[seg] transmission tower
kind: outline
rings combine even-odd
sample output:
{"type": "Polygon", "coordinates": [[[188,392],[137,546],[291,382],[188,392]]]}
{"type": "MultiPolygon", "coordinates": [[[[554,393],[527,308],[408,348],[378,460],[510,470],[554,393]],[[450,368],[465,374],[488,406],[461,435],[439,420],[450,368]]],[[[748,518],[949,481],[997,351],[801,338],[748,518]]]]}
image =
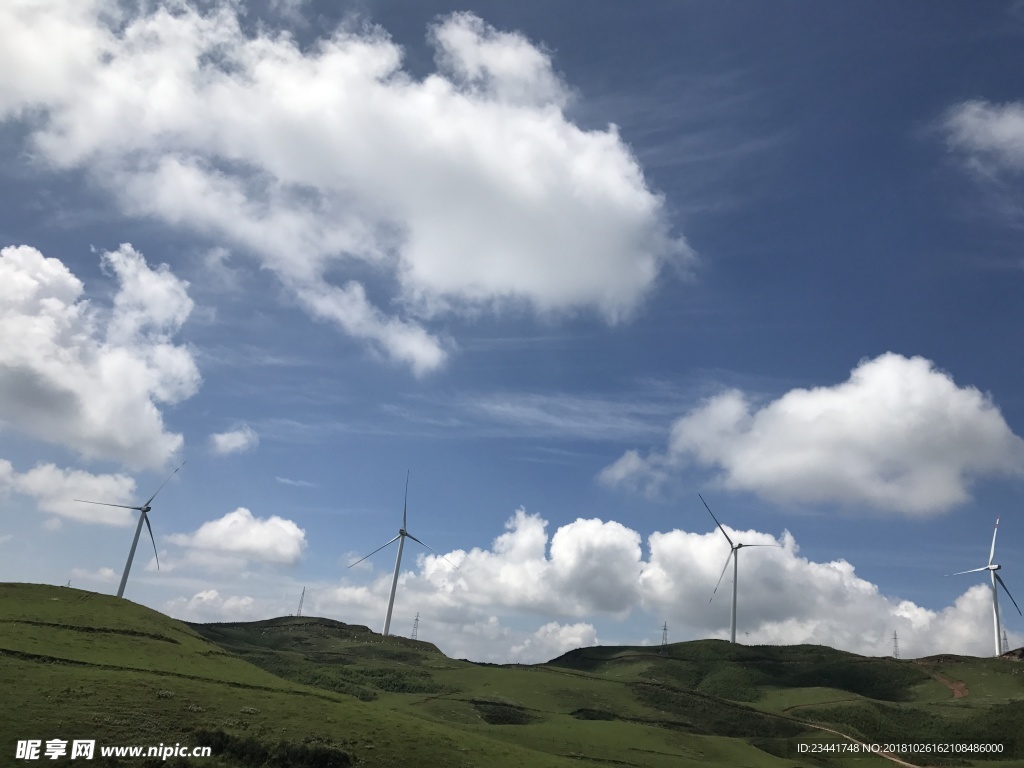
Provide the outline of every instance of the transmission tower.
{"type": "Polygon", "coordinates": [[[1005,629],[1003,629],[1002,634],[1002,653],[1006,653],[1010,650],[1007,633],[1005,629]]]}
{"type": "Polygon", "coordinates": [[[899,659],[900,657],[899,653],[898,638],[897,633],[894,629],[893,636],[893,659],[899,659]]]}
{"type": "Polygon", "coordinates": [[[418,637],[419,614],[417,611],[414,621],[412,633],[412,639],[417,641],[418,637]]]}
{"type": "Polygon", "coordinates": [[[661,646],[668,646],[668,638],[667,621],[663,624],[661,646]]]}
{"type": "Polygon", "coordinates": [[[305,586],[300,597],[300,600],[296,614],[296,616],[301,616],[301,613],[303,605],[305,592],[305,586]]]}

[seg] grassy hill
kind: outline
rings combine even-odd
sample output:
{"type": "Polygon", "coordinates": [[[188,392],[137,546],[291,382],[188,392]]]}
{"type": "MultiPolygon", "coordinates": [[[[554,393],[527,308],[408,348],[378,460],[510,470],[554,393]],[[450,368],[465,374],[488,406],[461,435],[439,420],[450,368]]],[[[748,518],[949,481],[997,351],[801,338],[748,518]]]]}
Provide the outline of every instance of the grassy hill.
{"type": "MultiPolygon", "coordinates": [[[[485,665],[449,659],[431,644],[376,634],[367,628],[321,618],[287,617],[251,623],[188,625],[131,602],[69,588],[0,583],[0,766],[12,762],[17,739],[86,738],[108,745],[175,743],[215,745],[219,756],[206,760],[151,762],[163,766],[477,766],[892,766],[884,757],[798,754],[798,743],[846,741],[825,727],[868,741],[993,741],[1005,744],[1003,755],[904,757],[921,765],[1024,765],[1024,665],[1008,660],[945,656],[913,662],[866,658],[819,646],[751,647],[708,640],[656,648],[610,647],[579,649],[541,665],[485,665]]],[[[134,758],[119,764],[145,767],[147,761],[134,758]]]]}

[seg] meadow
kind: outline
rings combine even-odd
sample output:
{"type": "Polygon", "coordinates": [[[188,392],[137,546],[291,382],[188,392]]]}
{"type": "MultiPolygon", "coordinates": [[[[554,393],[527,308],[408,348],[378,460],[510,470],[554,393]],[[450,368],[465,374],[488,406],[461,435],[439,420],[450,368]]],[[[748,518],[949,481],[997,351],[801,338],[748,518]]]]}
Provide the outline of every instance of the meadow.
{"type": "Polygon", "coordinates": [[[95,759],[95,765],[332,768],[350,766],[766,766],[896,766],[887,756],[829,752],[853,741],[906,743],[1002,743],[1002,754],[903,754],[891,756],[916,765],[1024,767],[1024,666],[1015,661],[947,656],[912,661],[863,657],[819,646],[744,646],[709,640],[650,647],[580,648],[541,665],[490,665],[450,659],[429,643],[379,635],[367,628],[323,618],[287,617],[248,623],[188,625],[131,602],[71,588],[0,583],[0,765],[13,764],[18,739],[93,739],[104,745],[188,744],[213,746],[215,756],[208,759],[95,759]]]}

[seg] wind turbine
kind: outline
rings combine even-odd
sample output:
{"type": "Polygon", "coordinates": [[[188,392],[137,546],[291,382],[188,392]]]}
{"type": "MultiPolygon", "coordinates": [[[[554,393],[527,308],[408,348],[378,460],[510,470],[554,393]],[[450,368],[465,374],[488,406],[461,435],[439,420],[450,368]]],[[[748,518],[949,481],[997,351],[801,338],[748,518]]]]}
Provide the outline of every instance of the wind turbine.
{"type": "Polygon", "coordinates": [[[951,575],[960,575],[986,571],[990,572],[994,627],[996,656],[1000,656],[1002,652],[1001,645],[1001,631],[997,584],[1002,587],[1020,614],[1021,610],[998,573],[1001,568],[1000,564],[993,564],[995,545],[998,532],[999,518],[997,518],[990,551],[990,556],[987,566],[956,573],[951,575]]]}
{"type": "Polygon", "coordinates": [[[698,495],[719,529],[725,537],[731,548],[717,584],[709,601],[713,600],[714,595],[719,587],[731,559],[733,563],[733,586],[732,593],[730,642],[736,643],[737,582],[738,578],[738,552],[741,548],[757,546],[782,546],[778,544],[752,544],[734,543],[712,512],[702,496],[698,495]]]}
{"type": "Polygon", "coordinates": [[[403,507],[403,522],[398,534],[388,542],[349,566],[351,568],[385,548],[398,539],[399,546],[383,632],[383,636],[388,637],[392,615],[405,539],[412,539],[443,559],[457,569],[454,564],[438,552],[411,534],[406,530],[407,520],[407,504],[409,475],[407,471],[407,479],[405,493],[405,499],[403,507]]]}
{"type": "Polygon", "coordinates": [[[76,499],[77,502],[116,507],[140,511],[139,522],[135,533],[126,564],[117,593],[118,598],[122,598],[144,521],[149,532],[154,549],[158,569],[159,571],[159,560],[155,540],[148,517],[148,513],[151,509],[150,504],[170,479],[184,466],[184,461],[158,488],[150,498],[140,506],[132,506],[76,499]]]}

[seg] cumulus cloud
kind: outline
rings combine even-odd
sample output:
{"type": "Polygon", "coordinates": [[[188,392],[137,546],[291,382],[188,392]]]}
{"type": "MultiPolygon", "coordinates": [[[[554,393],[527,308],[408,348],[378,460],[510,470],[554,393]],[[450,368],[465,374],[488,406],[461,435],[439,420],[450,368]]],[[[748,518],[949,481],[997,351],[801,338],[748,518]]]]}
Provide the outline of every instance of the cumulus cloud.
{"type": "Polygon", "coordinates": [[[76,502],[75,498],[115,504],[134,504],[135,481],[131,477],[120,474],[104,474],[96,475],[80,470],[62,469],[51,463],[37,465],[24,473],[18,473],[7,460],[0,460],[0,491],[10,491],[32,498],[40,511],[61,517],[82,522],[121,526],[131,525],[133,521],[133,511],[122,508],[76,502]]]}
{"type": "MultiPolygon", "coordinates": [[[[750,644],[822,644],[867,655],[885,655],[891,651],[892,630],[898,631],[901,651],[907,657],[952,653],[986,656],[992,653],[991,593],[982,585],[971,586],[951,605],[936,612],[882,592],[877,585],[857,575],[854,565],[842,558],[818,563],[801,556],[796,540],[788,531],[777,537],[753,530],[741,531],[725,526],[732,540],[749,544],[779,544],[783,546],[740,550],[738,572],[738,640],[750,644]]],[[[729,552],[728,545],[717,529],[704,534],[677,530],[649,536],[650,556],[641,576],[643,604],[652,614],[665,617],[673,629],[700,636],[729,637],[731,589],[722,589],[708,602],[729,552]]],[[[731,568],[722,583],[731,585],[731,568]]],[[[1013,635],[1013,643],[1023,639],[1013,635]]]]}
{"type": "Polygon", "coordinates": [[[220,433],[215,433],[210,436],[210,444],[213,451],[220,455],[225,455],[253,450],[259,443],[259,435],[248,425],[242,425],[235,429],[220,433]]]}
{"type": "Polygon", "coordinates": [[[811,389],[795,389],[760,407],[738,389],[712,397],[673,424],[667,450],[642,457],[633,449],[601,472],[600,479],[609,485],[632,484],[653,492],[674,471],[690,464],[714,468],[727,489],[754,492],[769,500],[780,502],[860,504],[909,515],[924,516],[939,513],[967,500],[971,481],[980,475],[1019,474],[1024,470],[1024,442],[1010,430],[991,398],[973,387],[961,387],[926,359],[889,353],[859,364],[845,383],[811,389]]]}
{"type": "Polygon", "coordinates": [[[251,596],[235,595],[224,597],[215,589],[207,589],[194,594],[191,598],[179,597],[166,602],[163,609],[167,614],[180,620],[201,622],[220,621],[251,621],[276,615],[272,610],[268,615],[265,606],[251,596]]]}
{"type": "Polygon", "coordinates": [[[166,430],[160,406],[177,403],[194,395],[201,379],[190,350],[171,341],[192,310],[186,283],[173,275],[165,264],[152,269],[141,254],[125,243],[117,251],[101,254],[101,265],[120,285],[108,312],[81,298],[85,287],[62,262],[26,245],[0,249],[0,428],[13,428],[42,440],[70,448],[86,458],[114,460],[135,468],[158,468],[183,446],[183,436],[166,430]]]}
{"type": "Polygon", "coordinates": [[[149,216],[231,241],[276,273],[304,309],[421,374],[443,365],[451,345],[423,324],[443,313],[493,311],[512,306],[547,314],[591,309],[613,323],[631,316],[651,290],[667,261],[683,266],[693,258],[684,241],[671,235],[662,198],[649,189],[639,164],[615,128],[583,130],[565,116],[571,89],[556,72],[549,54],[519,33],[498,31],[470,13],[455,13],[439,20],[427,31],[437,70],[419,80],[403,69],[403,50],[381,30],[343,28],[303,50],[284,33],[242,31],[236,4],[225,1],[202,6],[154,4],[136,15],[122,15],[103,2],[51,1],[6,3],[0,10],[0,117],[28,125],[34,156],[57,169],[86,168],[130,214],[149,216]],[[371,271],[394,289],[391,296],[373,300],[355,275],[371,271]]]}
{"type": "Polygon", "coordinates": [[[982,100],[969,100],[957,105],[945,114],[942,124],[950,148],[964,154],[978,170],[1024,172],[1024,104],[1017,102],[995,104],[982,100]]]}
{"type": "Polygon", "coordinates": [[[218,519],[204,523],[192,534],[175,534],[166,539],[171,543],[190,549],[201,555],[213,555],[215,560],[220,555],[233,555],[252,561],[281,564],[294,564],[298,562],[306,545],[305,532],[292,521],[275,515],[268,518],[257,518],[246,508],[240,507],[218,519]]]}
{"type": "MultiPolygon", "coordinates": [[[[640,534],[616,522],[587,521],[562,526],[550,537],[544,519],[519,511],[487,550],[446,553],[462,567],[456,572],[433,555],[409,556],[403,563],[390,631],[408,637],[417,613],[421,616],[419,639],[435,643],[449,656],[501,663],[546,661],[571,649],[600,643],[639,644],[667,621],[672,641],[729,636],[731,568],[713,601],[708,602],[730,549],[718,530],[652,532],[647,539],[644,558],[631,559],[640,534]],[[585,583],[594,578],[593,570],[573,564],[580,559],[609,563],[599,587],[585,583]],[[624,609],[620,599],[595,600],[597,588],[630,597],[624,609]],[[610,536],[622,540],[611,550],[619,556],[605,557],[610,536]]],[[[748,644],[823,644],[867,655],[889,655],[893,629],[899,633],[901,651],[907,658],[942,653],[992,655],[991,599],[982,576],[949,581],[951,588],[965,590],[948,605],[932,610],[885,592],[858,574],[854,565],[843,558],[818,563],[803,556],[792,534],[726,528],[732,539],[748,544],[776,544],[782,546],[742,549],[739,564],[738,637],[748,644]]],[[[234,582],[226,575],[216,588],[168,603],[171,615],[208,621],[271,617],[293,612],[302,586],[308,586],[303,612],[381,630],[391,584],[390,560],[378,575],[346,572],[343,582],[295,585],[285,601],[278,581],[263,595],[250,579],[234,582]],[[226,605],[226,594],[247,595],[226,605]]],[[[1014,648],[1024,643],[1024,637],[1009,628],[1008,636],[1014,648]]]]}
{"type": "Polygon", "coordinates": [[[614,521],[605,522],[598,519],[580,519],[560,527],[549,539],[547,521],[520,508],[506,524],[506,532],[496,538],[490,549],[476,548],[449,554],[448,559],[459,566],[456,572],[443,560],[431,555],[425,556],[422,574],[428,591],[441,590],[451,604],[476,606],[489,610],[497,608],[550,616],[581,616],[593,611],[615,614],[627,614],[637,598],[636,584],[641,568],[641,539],[639,534],[614,521]]]}
{"type": "MultiPolygon", "coordinates": [[[[442,575],[437,557],[421,556],[415,569],[402,572],[395,614],[427,611],[447,642],[453,643],[466,626],[490,622],[492,633],[516,617],[574,616],[588,620],[573,624],[548,620],[535,632],[504,631],[492,638],[518,659],[536,661],[597,640],[593,620],[614,620],[628,638],[633,635],[625,624],[647,614],[668,622],[676,639],[729,636],[731,589],[721,589],[709,602],[730,550],[717,528],[702,533],[679,530],[652,533],[647,540],[648,558],[632,557],[640,534],[616,522],[582,521],[561,527],[551,539],[550,556],[544,560],[545,520],[519,512],[489,551],[451,552],[449,559],[463,558],[458,572],[442,575]],[[593,553],[585,560],[606,565],[597,585],[592,569],[576,567],[565,551],[593,553]],[[609,556],[608,533],[618,540],[609,556]],[[611,597],[596,601],[597,590],[611,597]]],[[[778,545],[740,550],[739,568],[738,631],[742,642],[780,644],[818,643],[872,656],[889,653],[893,629],[899,632],[901,649],[907,657],[944,653],[990,655],[992,646],[990,594],[983,585],[970,586],[953,604],[935,611],[884,592],[857,574],[855,566],[843,558],[819,563],[800,556],[796,540],[788,531],[776,536],[756,530],[725,529],[735,542],[778,545]]],[[[368,585],[347,585],[323,592],[326,605],[348,615],[382,616],[391,579],[387,573],[368,585]]],[[[498,660],[506,652],[480,643],[478,651],[498,660]]],[[[1018,644],[1024,639],[1011,632],[1011,642],[1018,644]]],[[[731,568],[722,584],[731,584],[731,568]]]]}
{"type": "Polygon", "coordinates": [[[511,647],[512,656],[527,663],[534,663],[555,658],[573,649],[597,646],[599,642],[595,628],[587,623],[578,623],[570,625],[564,625],[557,622],[551,622],[542,626],[522,642],[511,647]]]}

